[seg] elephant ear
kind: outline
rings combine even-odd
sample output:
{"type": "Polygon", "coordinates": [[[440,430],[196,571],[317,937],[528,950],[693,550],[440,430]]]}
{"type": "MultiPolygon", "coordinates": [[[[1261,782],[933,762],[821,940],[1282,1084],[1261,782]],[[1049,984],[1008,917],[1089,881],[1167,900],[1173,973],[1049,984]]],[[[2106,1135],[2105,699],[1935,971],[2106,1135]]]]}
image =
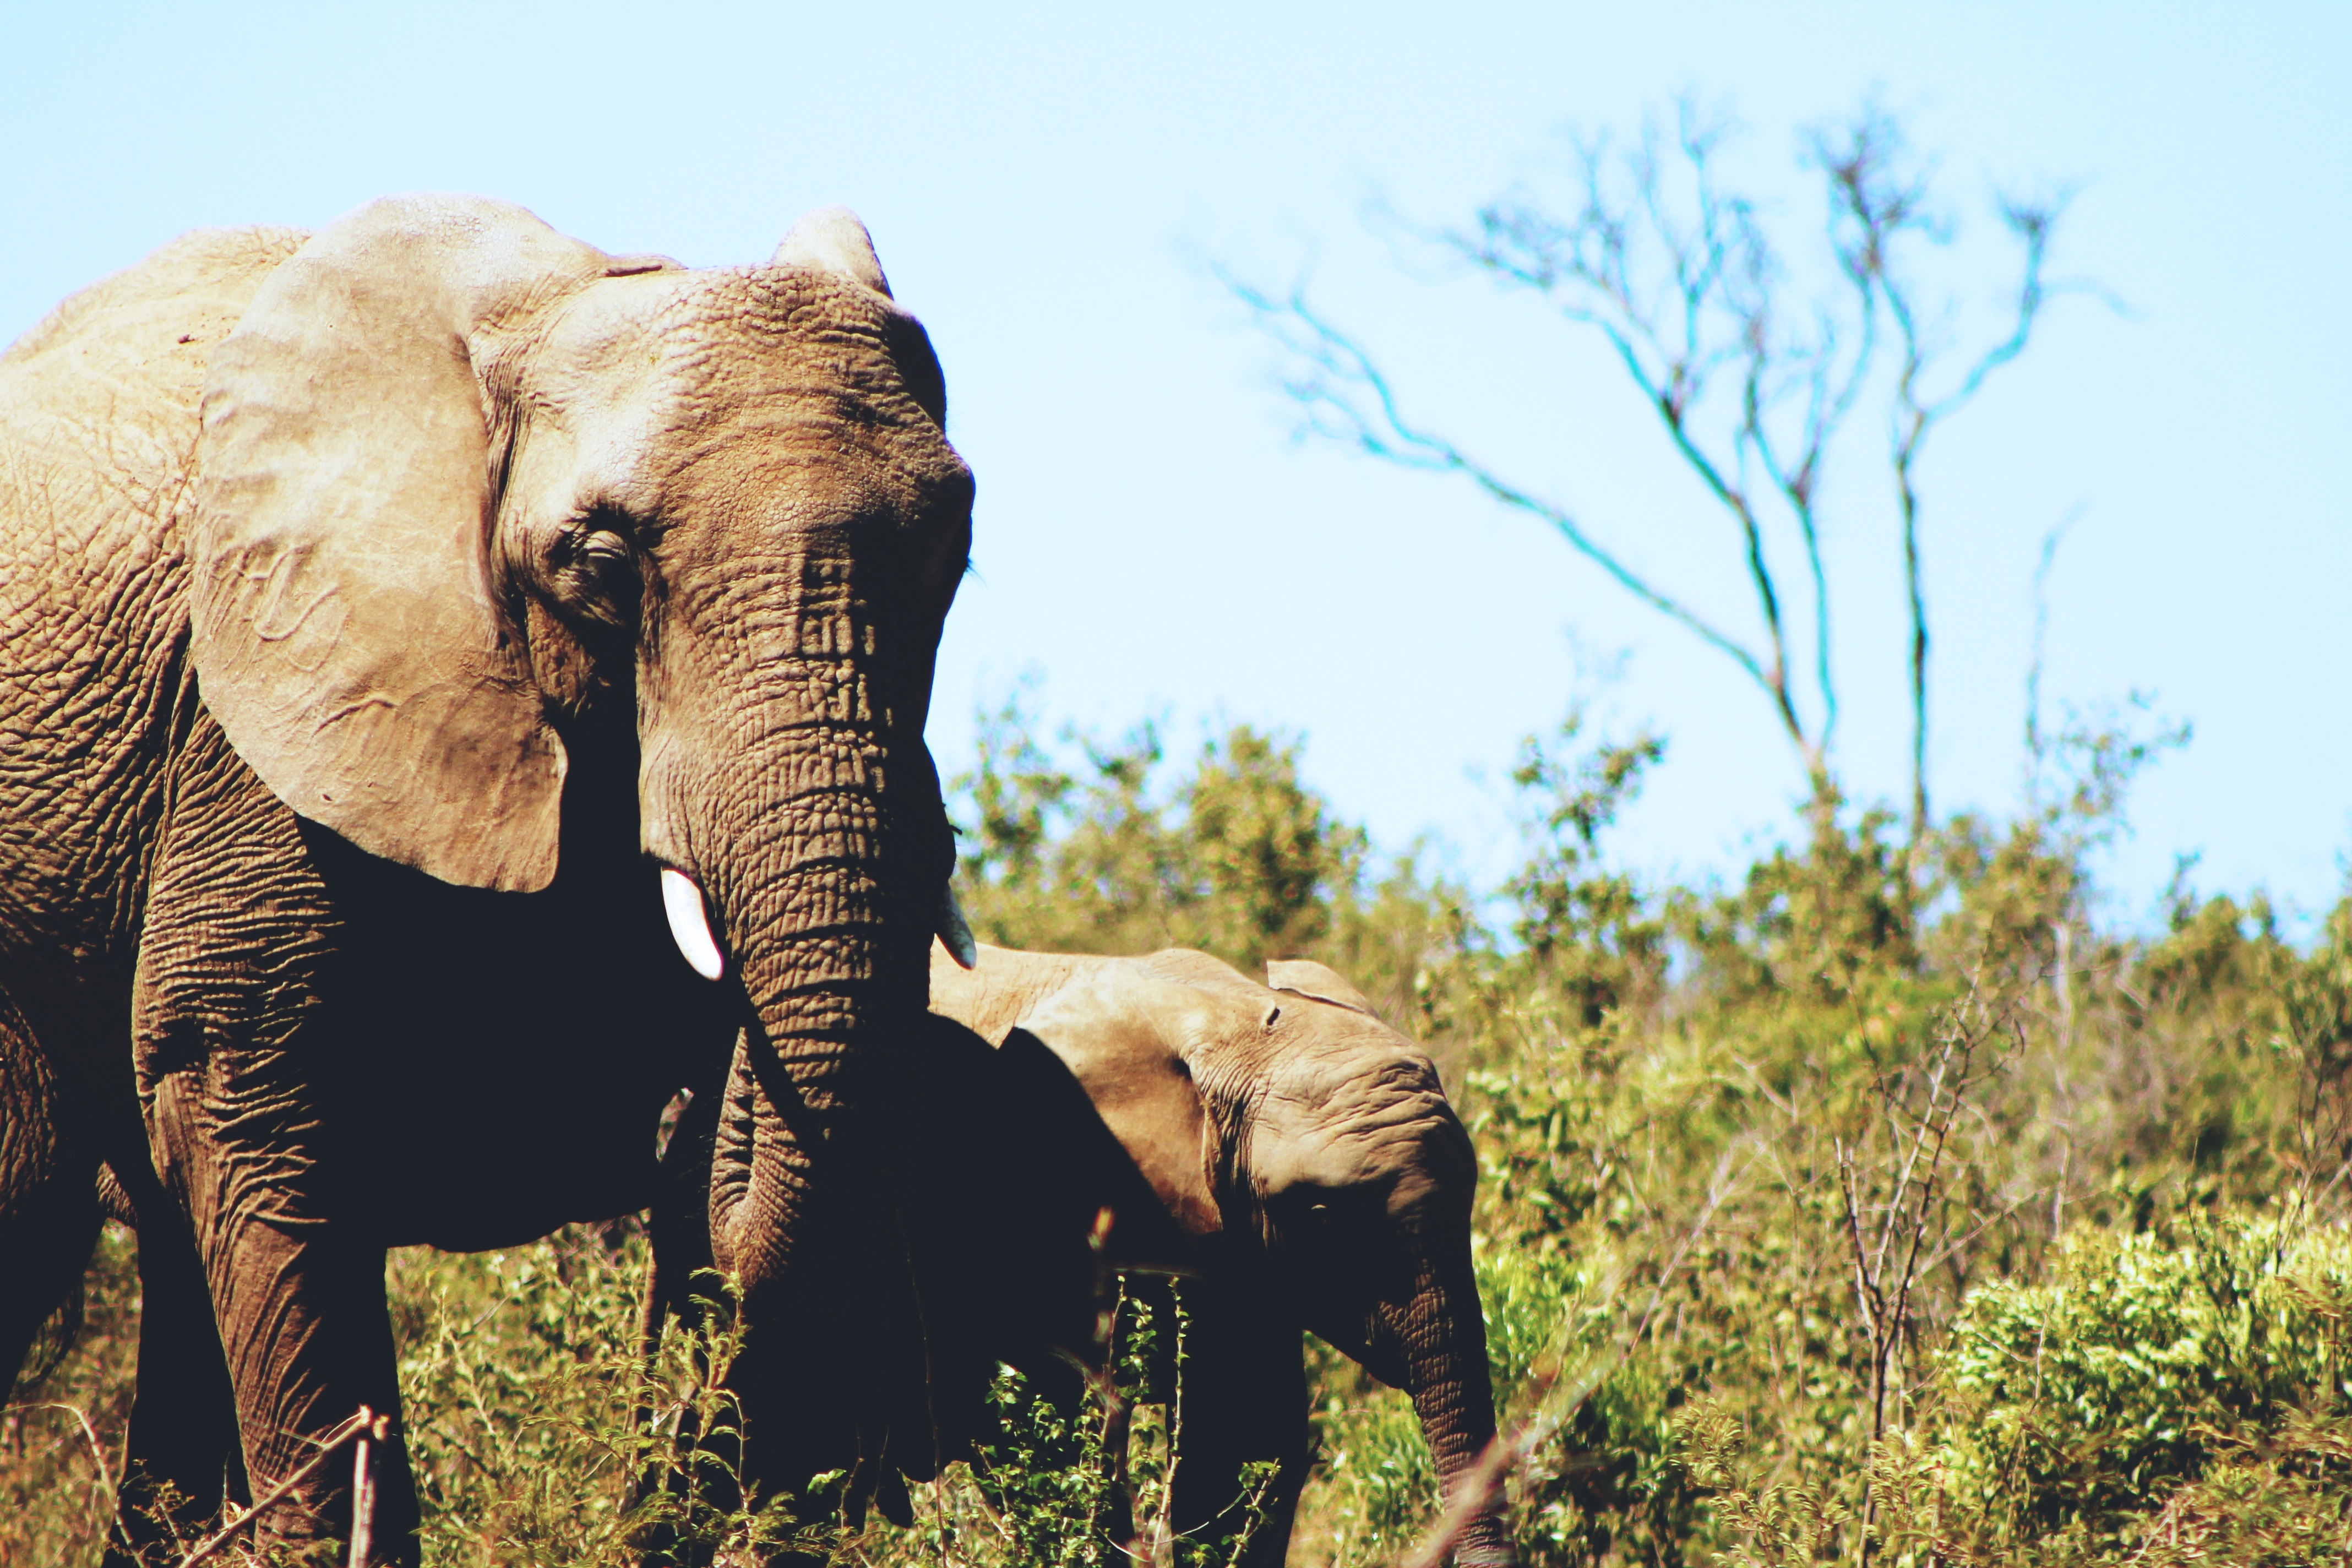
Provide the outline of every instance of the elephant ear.
{"type": "Polygon", "coordinates": [[[1332,1004],[1372,1016],[1378,1016],[1369,1000],[1352,985],[1324,964],[1306,960],[1272,960],[1265,964],[1268,987],[1298,994],[1332,1004]]]}
{"type": "Polygon", "coordinates": [[[845,279],[888,299],[892,294],[866,226],[848,206],[832,205],[812,210],[799,218],[772,257],[772,265],[807,267],[845,279]]]}
{"type": "Polygon", "coordinates": [[[411,196],[376,201],[323,229],[278,268],[209,361],[194,527],[191,647],[204,700],[240,757],[289,806],[373,853],[459,885],[513,890],[542,889],[555,872],[564,748],[547,720],[520,631],[502,612],[490,565],[494,467],[478,363],[501,329],[609,270],[646,270],[650,258],[617,263],[516,207],[473,197],[411,196]]]}
{"type": "Polygon", "coordinates": [[[1016,1026],[1053,1050],[1084,1088],[1095,1109],[1177,1224],[1190,1236],[1209,1236],[1223,1228],[1211,1173],[1216,1164],[1216,1130],[1192,1077],[1188,1048],[1213,1030],[1215,1014],[1209,999],[1194,989],[1112,964],[1077,980],[1038,1003],[1016,1026]]]}

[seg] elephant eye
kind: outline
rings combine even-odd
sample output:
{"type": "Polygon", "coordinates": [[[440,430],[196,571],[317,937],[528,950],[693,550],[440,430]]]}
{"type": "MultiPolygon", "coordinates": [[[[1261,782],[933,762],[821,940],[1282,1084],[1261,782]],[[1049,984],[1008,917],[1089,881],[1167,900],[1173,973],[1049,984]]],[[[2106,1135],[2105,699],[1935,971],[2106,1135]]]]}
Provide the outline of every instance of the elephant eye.
{"type": "Polygon", "coordinates": [[[590,569],[601,576],[629,565],[632,555],[625,542],[616,534],[604,530],[586,534],[578,546],[577,555],[590,569]]]}
{"type": "Polygon", "coordinates": [[[634,625],[641,594],[635,554],[625,531],[625,521],[601,508],[562,526],[547,542],[543,558],[543,590],[555,605],[583,631],[620,632],[634,625]]]}

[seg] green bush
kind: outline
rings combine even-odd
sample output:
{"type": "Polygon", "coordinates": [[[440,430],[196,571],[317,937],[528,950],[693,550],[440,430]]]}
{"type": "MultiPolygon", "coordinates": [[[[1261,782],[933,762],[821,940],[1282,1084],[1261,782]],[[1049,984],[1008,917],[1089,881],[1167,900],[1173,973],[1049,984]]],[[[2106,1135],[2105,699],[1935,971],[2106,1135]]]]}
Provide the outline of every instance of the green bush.
{"type": "MultiPolygon", "coordinates": [[[[1939,1363],[1945,1400],[1935,1458],[1980,1551],[2031,1542],[2043,1561],[2120,1562],[2179,1546],[2181,1529],[2210,1535],[2217,1519],[2259,1505],[2261,1531],[2331,1542],[2331,1562],[2352,1554],[2352,1231],[2310,1223],[2300,1214],[2190,1218],[2179,1240],[2086,1229],[2069,1237],[2042,1281],[1991,1283],[1969,1297],[1939,1363]]],[[[2293,1552],[2239,1555],[2252,1539],[2242,1535],[2212,1561],[2322,1561],[2293,1552]]]]}
{"type": "MultiPolygon", "coordinates": [[[[672,1322],[650,1361],[638,1348],[640,1302],[648,1258],[644,1237],[574,1227],[529,1247],[456,1257],[418,1248],[394,1253],[389,1276],[412,1461],[425,1517],[425,1559],[436,1568],[485,1568],[511,1563],[635,1564],[639,1549],[657,1534],[685,1561],[723,1552],[827,1547],[830,1521],[821,1510],[803,1521],[807,1500],[745,1495],[732,1464],[739,1414],[722,1384],[741,1336],[723,1310],[691,1332],[672,1322]],[[693,1446],[677,1441],[680,1430],[700,1436],[693,1446]]],[[[724,1304],[725,1285],[713,1279],[710,1293],[724,1304]]]]}
{"type": "Polygon", "coordinates": [[[0,1418],[0,1564],[95,1564],[103,1548],[120,1473],[120,1442],[130,1415],[136,1352],[139,1293],[134,1238],[122,1226],[107,1226],[85,1275],[80,1331],[76,1347],[44,1379],[16,1391],[14,1403],[0,1418]]]}
{"type": "Polygon", "coordinates": [[[838,1548],[863,1564],[966,1568],[1110,1568],[1137,1561],[1161,1568],[1225,1568],[1238,1559],[1265,1521],[1265,1496],[1277,1468],[1270,1463],[1243,1467],[1244,1498],[1232,1514],[1205,1532],[1178,1533],[1171,1520],[1174,1457],[1181,1436],[1181,1385],[1189,1353],[1181,1282],[1120,1279],[1108,1321],[1111,1352],[1102,1370],[1087,1381],[1078,1406],[1069,1409],[1040,1394],[1016,1369],[1001,1365],[989,1393],[996,1432],[971,1463],[952,1465],[939,1481],[919,1490],[910,1527],[877,1524],[838,1548]]]}

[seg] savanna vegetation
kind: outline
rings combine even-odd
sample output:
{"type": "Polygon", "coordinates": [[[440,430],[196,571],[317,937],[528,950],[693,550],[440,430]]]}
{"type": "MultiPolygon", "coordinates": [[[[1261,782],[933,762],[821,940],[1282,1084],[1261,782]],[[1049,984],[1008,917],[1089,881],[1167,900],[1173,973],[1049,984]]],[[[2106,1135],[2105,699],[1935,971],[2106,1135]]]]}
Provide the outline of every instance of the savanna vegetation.
{"type": "MultiPolygon", "coordinates": [[[[2352,1112],[2352,901],[2299,948],[2263,902],[2178,890],[2151,934],[2104,926],[2085,870],[2147,748],[2089,728],[2050,746],[2047,804],[2006,822],[1956,818],[1909,848],[1886,815],[1822,804],[1805,837],[1719,886],[1655,886],[1611,867],[1606,830],[1663,746],[1593,740],[1572,725],[1522,755],[1527,860],[1501,898],[1482,900],[1373,848],[1298,778],[1297,744],[1240,727],[1175,760],[1148,727],[1115,743],[1050,738],[1008,707],[960,788],[967,909],[985,940],[1105,952],[1191,944],[1244,964],[1307,954],[1338,966],[1437,1055],[1482,1154],[1478,1261],[1511,1453],[1511,1517],[1530,1563],[2336,1563],[2352,1551],[2352,1238],[2344,1210],[2352,1112]]],[[[667,1491],[638,1502],[631,1482],[682,1415],[724,1434],[724,1336],[635,1357],[642,1242],[625,1226],[476,1258],[401,1252],[389,1271],[433,1563],[620,1563],[656,1513],[689,1539],[799,1542],[867,1564],[1104,1562],[1107,1521],[1134,1518],[1159,1561],[1216,1563],[1231,1542],[1150,1542],[1170,1420],[1138,1335],[1175,1331],[1126,1316],[1121,1401],[1058,1413],[1005,1380],[1008,1440],[979,1471],[914,1491],[913,1525],[843,1527],[805,1504],[683,1517],[667,1491]]],[[[0,1428],[0,1555],[11,1563],[93,1563],[111,1502],[136,1324],[131,1238],[110,1231],[93,1263],[78,1340],[0,1428]]],[[[1311,1342],[1320,1462],[1301,1513],[1294,1561],[1355,1564],[1399,1561],[1433,1524],[1435,1486],[1409,1404],[1311,1342]]]]}
{"type": "MultiPolygon", "coordinates": [[[[2127,782],[2165,741],[2083,721],[2042,742],[2035,805],[2006,823],[1961,816],[1910,842],[1892,816],[1818,800],[1804,837],[1721,886],[1652,886],[1611,868],[1604,836],[1663,746],[1561,734],[1527,746],[1517,771],[1529,853],[1500,901],[1483,902],[1400,861],[1375,869],[1364,839],[1297,782],[1295,750],[1242,728],[1171,768],[1149,731],[1058,765],[1012,710],[993,728],[971,794],[979,826],[968,868],[976,924],[1010,943],[1206,946],[1240,963],[1304,951],[1349,973],[1444,1063],[1483,1157],[1479,1261],[1496,1386],[1517,1446],[1512,1511],[1529,1563],[2325,1563],[2352,1552],[2352,1410],[2346,1405],[2352,1253],[2343,1204],[2352,1112],[2352,900],[2338,906],[2307,950],[2283,940],[2267,903],[2175,889],[2154,933],[2106,927],[2086,867],[2118,824],[2127,782]]],[[[1304,1506],[1296,1561],[1399,1561],[1432,1521],[1433,1482],[1407,1405],[1323,1355],[1318,1418],[1324,1462],[1304,1506]]]]}

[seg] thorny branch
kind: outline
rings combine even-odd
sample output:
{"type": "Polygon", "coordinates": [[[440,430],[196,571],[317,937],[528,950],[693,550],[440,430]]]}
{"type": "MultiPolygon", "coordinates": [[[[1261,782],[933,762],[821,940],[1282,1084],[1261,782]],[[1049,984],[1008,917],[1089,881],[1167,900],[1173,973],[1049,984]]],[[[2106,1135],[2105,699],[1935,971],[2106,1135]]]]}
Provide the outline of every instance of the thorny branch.
{"type": "MultiPolygon", "coordinates": [[[[317,1447],[310,1458],[256,1498],[250,1507],[243,1510],[183,1559],[178,1568],[194,1568],[215,1555],[242,1531],[316,1473],[349,1442],[370,1440],[382,1444],[389,1436],[389,1420],[362,1405],[332,1430],[315,1440],[317,1447]]],[[[363,1522],[354,1520],[355,1534],[363,1522]]]]}
{"type": "Polygon", "coordinates": [[[0,1407],[0,1413],[47,1409],[65,1412],[73,1415],[91,1456],[98,1483],[106,1495],[108,1517],[119,1520],[121,1508],[118,1486],[111,1473],[105,1448],[88,1414],[79,1406],[68,1403],[50,1401],[25,1403],[0,1407]]]}

